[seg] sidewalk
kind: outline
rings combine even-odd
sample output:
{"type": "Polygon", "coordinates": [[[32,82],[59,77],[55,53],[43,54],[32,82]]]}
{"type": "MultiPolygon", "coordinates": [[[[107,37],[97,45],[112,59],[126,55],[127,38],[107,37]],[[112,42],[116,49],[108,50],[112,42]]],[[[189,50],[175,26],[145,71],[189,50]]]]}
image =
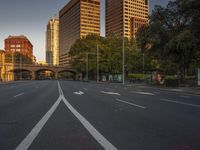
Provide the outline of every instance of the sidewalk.
{"type": "Polygon", "coordinates": [[[190,94],[200,95],[200,87],[171,87],[159,86],[155,85],[139,84],[126,84],[126,86],[133,87],[138,88],[136,87],[141,88],[149,88],[153,89],[166,91],[171,92],[181,93],[190,94]]]}

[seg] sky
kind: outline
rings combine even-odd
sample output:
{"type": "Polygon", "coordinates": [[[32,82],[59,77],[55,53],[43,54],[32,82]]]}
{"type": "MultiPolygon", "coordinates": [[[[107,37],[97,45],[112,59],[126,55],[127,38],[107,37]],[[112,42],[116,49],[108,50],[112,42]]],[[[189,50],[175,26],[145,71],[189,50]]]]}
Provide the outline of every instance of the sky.
{"type": "MultiPolygon", "coordinates": [[[[46,26],[48,22],[48,20],[58,13],[60,9],[61,9],[70,1],[68,0],[0,0],[0,49],[4,49],[4,39],[8,37],[10,35],[23,35],[27,36],[29,40],[30,40],[34,47],[33,52],[37,59],[37,61],[45,60],[45,36],[46,26]]],[[[104,36],[105,34],[105,6],[105,0],[101,0],[101,35],[104,36]]],[[[150,2],[150,12],[154,7],[156,5],[161,5],[165,6],[169,0],[149,0],[150,2]]]]}

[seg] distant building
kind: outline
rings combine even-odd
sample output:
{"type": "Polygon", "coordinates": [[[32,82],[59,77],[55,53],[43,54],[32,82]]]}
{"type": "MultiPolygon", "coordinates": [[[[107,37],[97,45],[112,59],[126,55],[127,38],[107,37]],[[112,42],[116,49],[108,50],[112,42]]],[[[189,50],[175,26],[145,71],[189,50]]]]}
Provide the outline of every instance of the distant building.
{"type": "Polygon", "coordinates": [[[5,70],[5,51],[4,50],[0,50],[0,83],[2,81],[4,77],[3,77],[5,70]]]}
{"type": "Polygon", "coordinates": [[[46,37],[46,62],[51,65],[59,65],[59,19],[55,17],[50,20],[49,21],[47,26],[46,37]]]}
{"type": "Polygon", "coordinates": [[[68,64],[69,59],[68,54],[72,45],[74,44],[76,40],[89,34],[95,34],[100,35],[100,0],[71,0],[59,13],[60,28],[59,35],[59,47],[60,45],[59,52],[59,57],[60,65],[68,64]]]}
{"type": "Polygon", "coordinates": [[[134,38],[136,33],[140,27],[141,28],[143,26],[148,24],[149,8],[148,0],[106,0],[106,36],[108,36],[110,34],[114,34],[120,37],[125,37],[131,39],[129,38],[134,38]]]}
{"type": "Polygon", "coordinates": [[[32,60],[33,56],[33,46],[32,44],[26,36],[22,35],[20,36],[9,36],[9,37],[5,39],[5,50],[6,54],[10,54],[18,52],[23,55],[26,56],[32,60]]]}
{"type": "Polygon", "coordinates": [[[33,64],[35,64],[37,60],[36,61],[36,56],[33,56],[32,59],[33,64]]]}
{"type": "Polygon", "coordinates": [[[12,81],[14,78],[13,72],[11,72],[8,70],[13,70],[13,66],[12,65],[6,66],[5,59],[5,51],[0,49],[0,82],[5,81],[12,81]]]}
{"type": "Polygon", "coordinates": [[[45,62],[47,61],[38,61],[37,64],[40,65],[49,65],[45,62]]]}

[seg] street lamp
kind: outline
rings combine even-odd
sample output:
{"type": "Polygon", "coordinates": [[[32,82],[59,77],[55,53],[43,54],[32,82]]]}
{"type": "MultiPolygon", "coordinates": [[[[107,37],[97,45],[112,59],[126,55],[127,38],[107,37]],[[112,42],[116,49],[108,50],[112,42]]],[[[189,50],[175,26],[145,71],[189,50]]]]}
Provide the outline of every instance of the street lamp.
{"type": "Polygon", "coordinates": [[[97,48],[96,53],[88,52],[86,52],[86,81],[88,81],[88,69],[89,67],[88,68],[89,63],[88,60],[89,54],[97,55],[96,56],[97,70],[97,82],[99,82],[99,46],[97,43],[97,48]]]}
{"type": "Polygon", "coordinates": [[[125,51],[124,44],[125,46],[124,41],[124,37],[123,35],[122,45],[123,49],[122,47],[123,56],[122,67],[122,77],[123,79],[122,78],[123,82],[123,86],[125,83],[125,51]]]}
{"type": "Polygon", "coordinates": [[[145,54],[143,52],[142,57],[143,55],[143,80],[145,77],[145,54]]]}

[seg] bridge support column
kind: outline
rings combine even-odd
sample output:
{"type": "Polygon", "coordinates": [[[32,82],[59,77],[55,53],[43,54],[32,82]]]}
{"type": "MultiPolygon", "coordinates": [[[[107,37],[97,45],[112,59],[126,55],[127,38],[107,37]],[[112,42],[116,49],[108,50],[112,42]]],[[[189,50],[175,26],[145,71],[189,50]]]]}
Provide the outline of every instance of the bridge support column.
{"type": "Polygon", "coordinates": [[[55,72],[55,79],[58,80],[59,78],[59,73],[57,72],[55,72]]]}
{"type": "Polygon", "coordinates": [[[32,73],[32,80],[36,80],[36,74],[33,70],[32,73]]]}

